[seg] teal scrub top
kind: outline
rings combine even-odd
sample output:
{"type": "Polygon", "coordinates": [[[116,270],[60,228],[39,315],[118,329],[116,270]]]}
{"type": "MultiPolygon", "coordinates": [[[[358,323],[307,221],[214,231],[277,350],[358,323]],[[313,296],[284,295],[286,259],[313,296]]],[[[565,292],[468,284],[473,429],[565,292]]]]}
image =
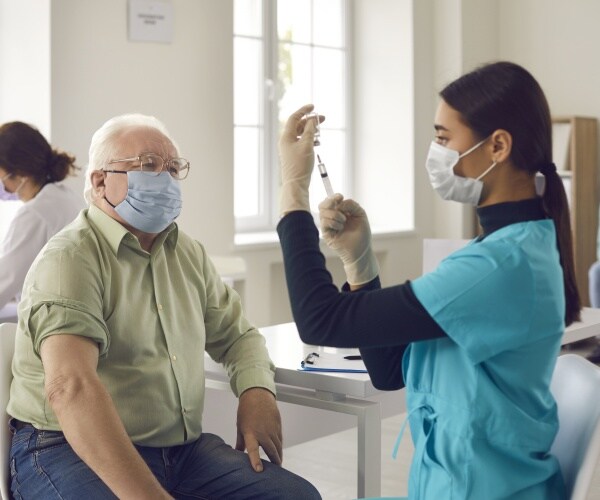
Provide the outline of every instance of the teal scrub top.
{"type": "Polygon", "coordinates": [[[550,219],[513,224],[502,228],[480,241],[475,240],[440,263],[437,269],[411,283],[415,295],[431,316],[447,334],[447,338],[411,343],[404,356],[403,367],[410,427],[415,449],[409,480],[409,498],[429,500],[450,499],[479,499],[543,500],[564,499],[566,495],[558,461],[549,452],[558,429],[557,407],[549,388],[564,329],[565,300],[562,269],[560,265],[554,225],[550,219]]]}

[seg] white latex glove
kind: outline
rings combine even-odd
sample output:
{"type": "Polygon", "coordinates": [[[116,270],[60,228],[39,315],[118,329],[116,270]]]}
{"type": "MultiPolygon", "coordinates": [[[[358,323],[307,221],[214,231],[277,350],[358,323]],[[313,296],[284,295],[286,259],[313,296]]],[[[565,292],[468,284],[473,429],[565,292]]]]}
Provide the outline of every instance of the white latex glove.
{"type": "MultiPolygon", "coordinates": [[[[314,106],[310,104],[304,106],[295,112],[289,117],[279,142],[279,150],[282,186],[280,192],[280,215],[282,216],[289,212],[297,210],[310,211],[309,196],[309,188],[311,176],[314,165],[314,135],[316,128],[315,119],[302,119],[306,114],[313,110],[314,106]]],[[[324,117],[319,117],[322,122],[324,117]]]]}
{"type": "Polygon", "coordinates": [[[336,252],[343,262],[347,280],[350,285],[362,285],[371,281],[379,274],[379,266],[371,247],[371,234],[369,222],[365,211],[358,203],[350,199],[344,200],[342,194],[336,194],[322,201],[319,205],[320,224],[323,237],[327,245],[336,252]]]}

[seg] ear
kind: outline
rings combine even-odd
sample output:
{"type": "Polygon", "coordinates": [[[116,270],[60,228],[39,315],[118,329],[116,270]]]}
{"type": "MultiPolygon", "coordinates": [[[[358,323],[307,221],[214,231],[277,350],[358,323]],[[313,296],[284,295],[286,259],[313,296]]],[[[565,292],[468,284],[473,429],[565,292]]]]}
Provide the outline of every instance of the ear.
{"type": "Polygon", "coordinates": [[[492,158],[494,162],[501,163],[509,159],[512,149],[512,135],[507,131],[503,129],[498,129],[491,134],[490,141],[492,148],[492,158]]]}
{"type": "Polygon", "coordinates": [[[103,199],[105,191],[105,172],[102,170],[95,170],[90,173],[91,187],[92,185],[91,195],[93,200],[103,199]]]}

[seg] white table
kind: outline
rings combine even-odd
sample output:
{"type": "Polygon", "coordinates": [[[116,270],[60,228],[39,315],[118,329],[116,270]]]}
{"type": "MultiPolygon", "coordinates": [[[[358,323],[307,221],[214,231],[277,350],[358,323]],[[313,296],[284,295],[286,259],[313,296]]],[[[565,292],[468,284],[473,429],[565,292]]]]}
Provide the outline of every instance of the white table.
{"type": "Polygon", "coordinates": [[[588,338],[600,335],[600,309],[585,307],[581,313],[581,322],[574,323],[569,327],[566,330],[563,336],[562,343],[564,345],[588,338]]]}
{"type": "MultiPolygon", "coordinates": [[[[294,322],[259,329],[265,337],[271,358],[276,366],[275,380],[280,401],[349,414],[356,415],[358,419],[358,473],[357,492],[359,497],[380,495],[381,485],[381,422],[379,402],[367,399],[381,392],[373,387],[368,374],[304,372],[298,370],[300,362],[309,352],[336,352],[342,355],[356,350],[316,347],[303,344],[300,340],[294,322]]],[[[565,344],[600,335],[600,309],[584,308],[582,312],[582,322],[571,325],[564,335],[561,343],[565,344]]],[[[206,385],[212,388],[230,390],[226,375],[222,367],[206,356],[206,385]]],[[[403,391],[397,396],[404,399],[403,391]]]]}
{"type": "MultiPolygon", "coordinates": [[[[279,401],[348,414],[355,415],[358,421],[358,466],[357,493],[359,497],[372,496],[379,496],[381,489],[381,425],[380,402],[367,399],[381,392],[374,388],[368,374],[350,373],[303,372],[298,370],[301,361],[311,352],[332,352],[341,354],[356,353],[356,349],[340,349],[311,346],[302,343],[298,335],[295,323],[287,323],[259,329],[265,337],[270,356],[276,366],[275,381],[277,385],[277,396],[279,401]]],[[[212,388],[230,390],[227,377],[221,365],[217,364],[205,355],[206,386],[212,388]]]]}
{"type": "Polygon", "coordinates": [[[17,302],[8,302],[4,307],[0,309],[0,323],[17,323],[17,302]]]}

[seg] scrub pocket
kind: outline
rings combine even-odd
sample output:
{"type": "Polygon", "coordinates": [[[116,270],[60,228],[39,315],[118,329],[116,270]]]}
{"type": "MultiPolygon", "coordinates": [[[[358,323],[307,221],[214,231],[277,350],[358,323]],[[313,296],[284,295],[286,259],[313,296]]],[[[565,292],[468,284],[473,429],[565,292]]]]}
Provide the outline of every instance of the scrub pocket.
{"type": "Polygon", "coordinates": [[[409,486],[409,495],[418,500],[427,500],[431,499],[440,500],[453,500],[453,485],[452,478],[440,462],[437,460],[435,452],[435,431],[437,414],[429,414],[423,420],[420,435],[417,440],[418,446],[415,450],[415,453],[411,470],[409,486]]]}

